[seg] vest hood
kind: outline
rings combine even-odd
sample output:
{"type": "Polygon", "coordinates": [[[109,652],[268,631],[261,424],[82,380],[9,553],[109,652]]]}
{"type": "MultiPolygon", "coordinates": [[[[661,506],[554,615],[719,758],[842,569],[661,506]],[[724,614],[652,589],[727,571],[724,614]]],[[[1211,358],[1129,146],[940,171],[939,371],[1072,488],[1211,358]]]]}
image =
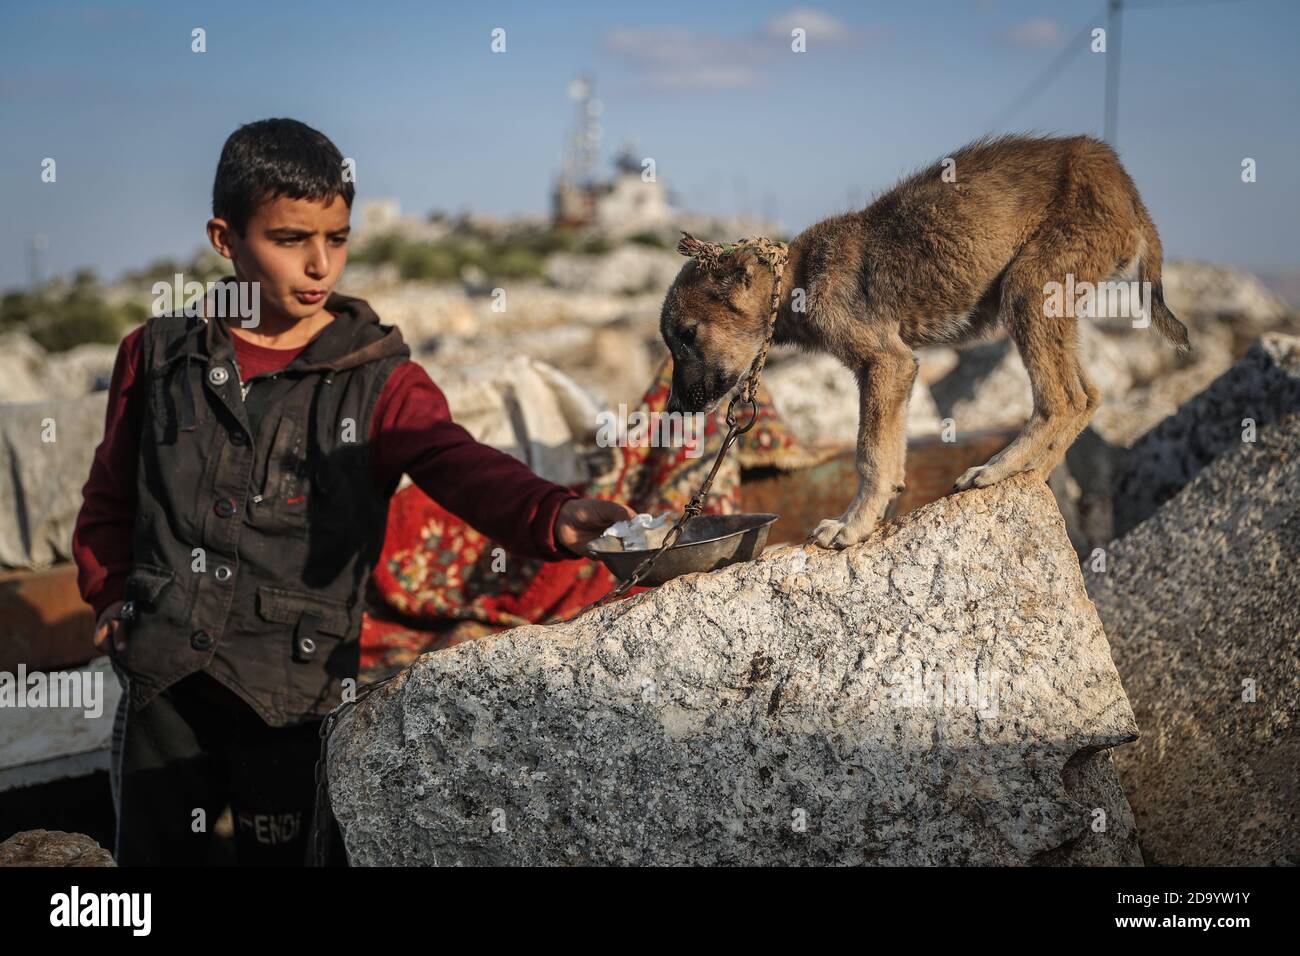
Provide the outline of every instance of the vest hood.
{"type": "Polygon", "coordinates": [[[378,317],[365,300],[332,292],[324,307],[336,316],[331,326],[340,324],[351,332],[349,336],[339,335],[337,345],[342,351],[337,355],[313,356],[301,367],[301,371],[344,371],[375,361],[400,355],[410,355],[398,328],[381,325],[378,317]]]}
{"type": "MultiPolygon", "coordinates": [[[[373,309],[362,299],[332,292],[324,307],[336,316],[283,371],[288,374],[335,373],[352,370],[371,363],[397,357],[408,358],[410,351],[396,327],[382,325],[373,309]]],[[[163,359],[175,348],[188,363],[233,360],[234,348],[230,333],[223,321],[187,320],[187,331],[181,339],[163,348],[163,359]]],[[[195,399],[187,384],[182,395],[181,427],[188,431],[195,427],[195,399]]],[[[218,281],[224,283],[236,281],[232,275],[218,281]]]]}
{"type": "MultiPolygon", "coordinates": [[[[345,371],[375,361],[397,356],[409,356],[410,352],[398,328],[381,324],[378,316],[365,300],[333,292],[324,307],[336,316],[290,365],[288,370],[298,372],[345,371]]],[[[207,350],[209,355],[218,354],[234,347],[229,342],[229,333],[220,322],[207,322],[207,350]]],[[[222,283],[236,281],[232,276],[221,279],[222,283]]]]}

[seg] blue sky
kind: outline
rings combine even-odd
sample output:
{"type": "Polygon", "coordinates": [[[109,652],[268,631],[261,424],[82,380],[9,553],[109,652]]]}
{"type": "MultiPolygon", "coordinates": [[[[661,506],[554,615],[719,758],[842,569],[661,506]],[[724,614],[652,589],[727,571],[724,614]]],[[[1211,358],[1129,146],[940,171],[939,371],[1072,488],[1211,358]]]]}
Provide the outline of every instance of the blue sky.
{"type": "MultiPolygon", "coordinates": [[[[269,116],[294,116],[326,132],[356,164],[361,198],[397,197],[406,211],[543,212],[574,110],[564,91],[577,72],[592,72],[602,101],[605,158],[630,138],[687,206],[713,211],[774,213],[789,232],[867,199],[905,173],[984,133],[1084,26],[1104,25],[1103,0],[847,2],[449,4],[430,2],[31,3],[5,0],[0,21],[0,289],[25,283],[32,235],[46,234],[45,274],[91,266],[107,277],[163,255],[187,256],[202,245],[216,161],[224,138],[240,123],[269,116]],[[790,53],[789,25],[808,29],[808,53],[790,53]],[[506,29],[506,54],[490,52],[490,31],[506,29]],[[40,182],[43,158],[57,161],[57,183],[40,182]],[[206,30],[207,53],[190,52],[193,28],[206,30]]],[[[1300,69],[1296,67],[1300,4],[1287,0],[1131,0],[1123,22],[1118,147],[1161,231],[1167,253],[1272,270],[1299,266],[1300,69]],[[1258,182],[1239,179],[1243,156],[1257,160],[1258,182]]],[[[1105,56],[1084,49],[1033,100],[999,129],[1101,134],[1105,56]]]]}

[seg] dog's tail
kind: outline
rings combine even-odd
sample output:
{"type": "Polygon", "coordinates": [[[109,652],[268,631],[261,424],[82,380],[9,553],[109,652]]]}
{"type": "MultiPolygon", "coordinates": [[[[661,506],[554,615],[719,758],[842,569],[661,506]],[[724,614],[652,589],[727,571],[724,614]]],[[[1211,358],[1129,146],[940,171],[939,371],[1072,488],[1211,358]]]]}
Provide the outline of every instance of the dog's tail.
{"type": "Polygon", "coordinates": [[[1138,261],[1138,280],[1143,283],[1150,283],[1150,319],[1158,332],[1177,347],[1179,352],[1186,353],[1191,351],[1188,329],[1174,315],[1164,302],[1162,284],[1162,247],[1153,222],[1140,200],[1135,195],[1135,205],[1142,227],[1143,246],[1138,261]]]}

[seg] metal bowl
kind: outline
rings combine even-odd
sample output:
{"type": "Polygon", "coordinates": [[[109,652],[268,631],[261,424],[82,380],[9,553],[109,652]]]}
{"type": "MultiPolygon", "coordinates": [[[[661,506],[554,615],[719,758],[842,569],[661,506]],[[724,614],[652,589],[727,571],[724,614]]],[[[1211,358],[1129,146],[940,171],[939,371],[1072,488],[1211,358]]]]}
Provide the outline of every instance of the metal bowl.
{"type": "MultiPolygon", "coordinates": [[[[754,514],[702,515],[690,519],[684,526],[676,543],[659,558],[639,584],[655,587],[683,574],[709,571],[751,560],[761,554],[772,526],[780,518],[777,514],[758,513],[754,514]]],[[[588,556],[603,563],[620,581],[629,579],[642,561],[658,549],[614,550],[614,544],[598,538],[588,543],[586,550],[588,556]]]]}

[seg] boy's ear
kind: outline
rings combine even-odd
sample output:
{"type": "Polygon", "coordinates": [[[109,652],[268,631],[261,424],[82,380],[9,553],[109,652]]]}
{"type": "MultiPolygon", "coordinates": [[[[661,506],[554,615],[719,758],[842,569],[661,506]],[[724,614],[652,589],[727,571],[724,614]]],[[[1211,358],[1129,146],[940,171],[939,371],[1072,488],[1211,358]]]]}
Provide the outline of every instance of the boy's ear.
{"type": "Polygon", "coordinates": [[[216,252],[228,259],[233,259],[233,246],[232,242],[234,231],[230,224],[222,218],[212,218],[207,223],[206,230],[210,243],[216,252]]]}

